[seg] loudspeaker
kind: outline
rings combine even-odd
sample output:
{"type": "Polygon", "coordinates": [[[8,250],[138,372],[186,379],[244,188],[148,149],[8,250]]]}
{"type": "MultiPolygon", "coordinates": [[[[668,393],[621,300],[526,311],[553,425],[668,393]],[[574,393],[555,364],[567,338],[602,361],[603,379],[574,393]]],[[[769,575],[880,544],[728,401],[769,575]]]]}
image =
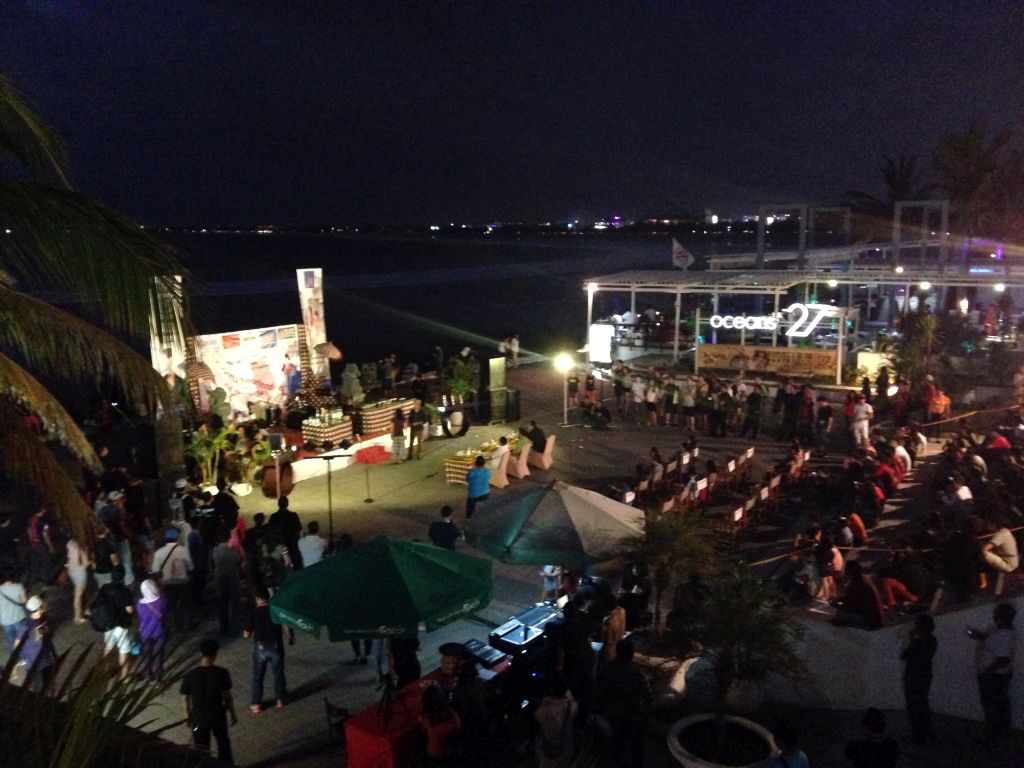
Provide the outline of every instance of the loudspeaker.
{"type": "Polygon", "coordinates": [[[481,387],[492,390],[501,390],[505,388],[506,360],[504,357],[494,357],[489,359],[487,368],[489,373],[486,383],[481,382],[481,387]]]}
{"type": "Polygon", "coordinates": [[[482,423],[490,424],[517,421],[520,417],[520,399],[518,390],[500,389],[482,393],[479,399],[478,408],[478,417],[482,423]]]}

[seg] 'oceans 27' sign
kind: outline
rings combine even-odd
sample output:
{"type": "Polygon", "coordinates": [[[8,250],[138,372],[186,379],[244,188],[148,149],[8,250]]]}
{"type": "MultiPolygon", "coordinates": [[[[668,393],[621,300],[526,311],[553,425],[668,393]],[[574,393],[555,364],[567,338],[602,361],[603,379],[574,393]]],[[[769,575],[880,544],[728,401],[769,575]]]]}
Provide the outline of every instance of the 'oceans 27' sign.
{"type": "Polygon", "coordinates": [[[790,325],[785,331],[785,336],[796,337],[808,337],[825,317],[833,315],[838,311],[836,307],[829,305],[794,303],[781,312],[765,316],[741,316],[713,315],[710,319],[711,328],[716,328],[774,331],[778,329],[784,314],[789,316],[790,325]]]}

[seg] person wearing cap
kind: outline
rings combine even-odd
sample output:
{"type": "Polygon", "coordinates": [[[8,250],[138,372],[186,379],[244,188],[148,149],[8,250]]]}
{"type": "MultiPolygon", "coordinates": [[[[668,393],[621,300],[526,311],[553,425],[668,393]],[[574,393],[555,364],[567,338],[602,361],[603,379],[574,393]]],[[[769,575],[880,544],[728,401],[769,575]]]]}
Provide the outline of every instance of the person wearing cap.
{"type": "Polygon", "coordinates": [[[186,520],[190,517],[195,508],[195,501],[188,488],[188,481],[184,478],[180,478],[176,480],[174,485],[175,489],[168,502],[168,507],[170,511],[172,523],[186,520]]]}
{"type": "Polygon", "coordinates": [[[152,577],[158,579],[168,604],[170,614],[173,621],[174,629],[181,630],[190,625],[191,619],[191,582],[194,565],[183,535],[178,528],[170,527],[164,533],[164,544],[154,553],[152,577]]]}
{"type": "Polygon", "coordinates": [[[52,632],[47,613],[47,605],[37,594],[27,600],[25,606],[28,616],[15,641],[15,650],[18,654],[19,665],[24,665],[26,672],[36,666],[30,689],[37,692],[49,684],[53,677],[56,659],[52,641],[52,632]]]}

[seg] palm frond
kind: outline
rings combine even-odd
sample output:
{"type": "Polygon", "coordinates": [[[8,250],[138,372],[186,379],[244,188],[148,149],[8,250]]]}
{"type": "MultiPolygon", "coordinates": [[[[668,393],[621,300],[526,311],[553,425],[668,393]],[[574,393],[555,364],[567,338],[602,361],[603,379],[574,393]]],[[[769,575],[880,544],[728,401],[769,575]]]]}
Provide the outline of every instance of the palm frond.
{"type": "Polygon", "coordinates": [[[11,410],[11,402],[16,403],[27,412],[33,413],[39,416],[47,433],[59,441],[80,459],[93,468],[97,468],[100,464],[91,444],[65,409],[53,398],[52,394],[25,369],[0,352],[0,401],[5,403],[5,410],[11,410]]]}
{"type": "Polygon", "coordinates": [[[148,361],[129,346],[111,334],[69,312],[0,284],[0,349],[15,350],[28,368],[72,381],[113,382],[130,401],[151,405],[158,400],[166,405],[169,392],[163,381],[148,361]]]}
{"type": "Polygon", "coordinates": [[[175,278],[183,272],[173,248],[162,243],[124,216],[105,206],[73,191],[30,182],[0,180],[0,211],[3,218],[2,226],[12,232],[0,238],[0,269],[36,288],[43,286],[70,292],[71,297],[97,313],[109,328],[141,338],[148,337],[151,322],[156,320],[161,338],[172,339],[176,329],[161,327],[159,314],[153,316],[152,310],[160,301],[159,290],[180,302],[184,300],[181,282],[175,278]]]}
{"type": "MultiPolygon", "coordinates": [[[[0,442],[0,473],[19,491],[36,493],[44,503],[57,512],[73,536],[80,541],[91,541],[95,530],[100,524],[90,508],[86,505],[74,483],[49,449],[46,443],[26,425],[22,415],[16,410],[8,399],[0,398],[0,433],[5,436],[0,442]]],[[[90,446],[87,452],[96,460],[90,446]]],[[[87,447],[89,442],[81,437],[87,447]]]]}
{"type": "Polygon", "coordinates": [[[27,103],[7,76],[0,74],[0,151],[4,152],[16,163],[34,178],[53,178],[65,187],[70,188],[67,156],[61,143],[53,131],[27,103]]]}

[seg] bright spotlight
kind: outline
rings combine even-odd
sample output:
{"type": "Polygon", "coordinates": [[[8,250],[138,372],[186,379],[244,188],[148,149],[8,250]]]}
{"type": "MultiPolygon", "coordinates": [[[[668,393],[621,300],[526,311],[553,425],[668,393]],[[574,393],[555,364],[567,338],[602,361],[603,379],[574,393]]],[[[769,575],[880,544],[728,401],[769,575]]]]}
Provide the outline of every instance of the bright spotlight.
{"type": "Polygon", "coordinates": [[[574,358],[568,353],[563,352],[556,355],[553,361],[554,366],[557,371],[564,374],[568,373],[574,366],[574,358]]]}
{"type": "Polygon", "coordinates": [[[919,283],[919,288],[924,291],[927,291],[931,289],[931,283],[928,281],[923,281],[919,283]]]}
{"type": "Polygon", "coordinates": [[[775,219],[773,216],[767,216],[765,220],[766,226],[770,226],[774,223],[775,219]]]}
{"type": "Polygon", "coordinates": [[[834,279],[828,281],[828,285],[830,288],[834,288],[838,286],[838,281],[834,279]]]}
{"type": "Polygon", "coordinates": [[[887,390],[887,397],[894,397],[898,393],[899,389],[897,385],[894,384],[889,386],[887,390]]]}
{"type": "Polygon", "coordinates": [[[901,265],[897,265],[894,270],[896,274],[903,274],[904,272],[904,267],[901,265]]]}
{"type": "Polygon", "coordinates": [[[994,290],[997,292],[1001,292],[1005,291],[1006,287],[1004,283],[996,283],[994,286],[994,290]]]}
{"type": "Polygon", "coordinates": [[[586,290],[591,294],[595,293],[598,289],[598,285],[593,282],[588,282],[586,286],[586,290]]]}

